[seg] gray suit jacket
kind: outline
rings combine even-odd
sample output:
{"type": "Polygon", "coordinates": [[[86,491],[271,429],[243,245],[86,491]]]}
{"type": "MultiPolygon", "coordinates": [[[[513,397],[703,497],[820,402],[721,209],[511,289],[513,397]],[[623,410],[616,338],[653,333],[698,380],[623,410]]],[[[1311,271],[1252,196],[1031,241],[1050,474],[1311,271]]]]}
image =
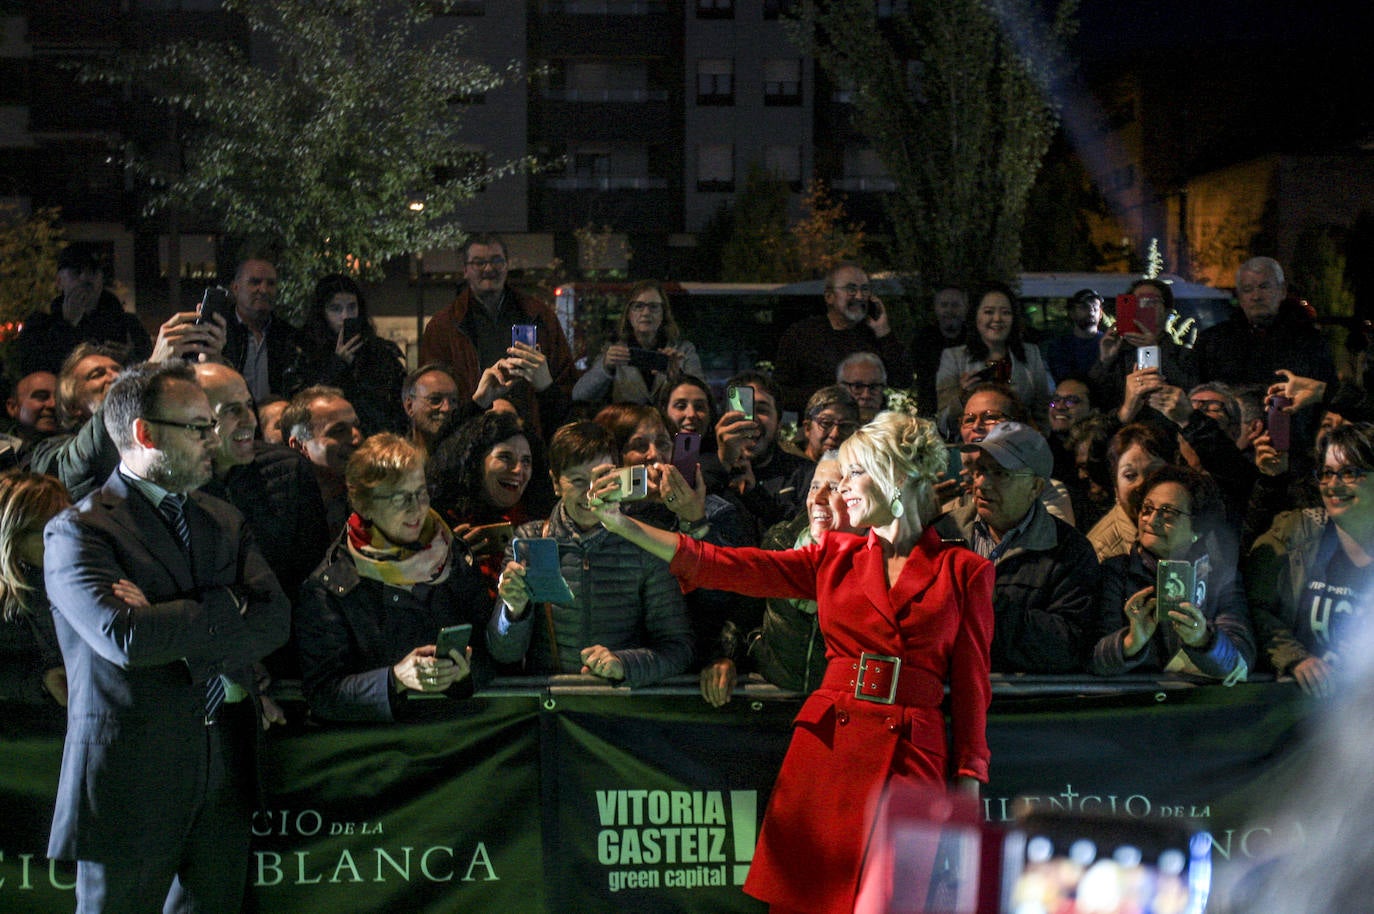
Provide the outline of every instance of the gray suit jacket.
{"type": "MultiPolygon", "coordinates": [[[[252,664],[288,639],[290,619],[288,603],[235,507],[201,493],[192,493],[186,508],[192,543],[193,564],[155,507],[115,472],[102,488],[51,520],[45,530],[45,578],[69,681],[68,725],[48,856],[61,859],[119,860],[157,848],[178,847],[186,833],[206,767],[205,689],[209,677],[224,674],[252,690],[252,664]],[[122,578],[139,585],[151,606],[135,610],[113,595],[112,584],[122,578]]],[[[240,730],[225,737],[251,743],[255,735],[240,730]]]]}

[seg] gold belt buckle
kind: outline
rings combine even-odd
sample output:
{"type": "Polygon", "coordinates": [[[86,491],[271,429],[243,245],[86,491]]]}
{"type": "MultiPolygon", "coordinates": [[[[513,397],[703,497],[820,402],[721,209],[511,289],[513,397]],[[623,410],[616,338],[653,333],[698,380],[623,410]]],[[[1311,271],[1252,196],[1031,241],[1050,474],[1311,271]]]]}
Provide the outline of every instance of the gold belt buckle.
{"type": "Polygon", "coordinates": [[[862,700],[884,704],[893,704],[896,698],[902,662],[901,657],[864,653],[860,654],[854,696],[862,700]],[[871,682],[865,681],[871,668],[875,674],[880,674],[885,668],[890,678],[886,684],[886,695],[881,693],[883,686],[880,675],[874,676],[877,681],[871,682]]]}

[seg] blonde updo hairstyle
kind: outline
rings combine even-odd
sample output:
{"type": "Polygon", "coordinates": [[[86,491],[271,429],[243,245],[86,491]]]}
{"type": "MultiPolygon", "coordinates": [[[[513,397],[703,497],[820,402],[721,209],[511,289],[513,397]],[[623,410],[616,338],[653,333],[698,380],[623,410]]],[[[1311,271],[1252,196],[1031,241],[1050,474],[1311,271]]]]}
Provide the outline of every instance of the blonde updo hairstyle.
{"type": "Polygon", "coordinates": [[[903,412],[883,411],[839,446],[840,461],[843,467],[854,464],[864,468],[877,484],[889,503],[900,497],[906,515],[918,526],[935,513],[937,504],[932,487],[946,468],[945,445],[933,422],[903,412]]]}
{"type": "Polygon", "coordinates": [[[408,473],[418,468],[423,469],[425,460],[414,444],[398,435],[388,432],[370,436],[350,457],[346,468],[345,479],[350,506],[363,518],[370,518],[373,505],[372,493],[378,488],[395,485],[408,473]]]}

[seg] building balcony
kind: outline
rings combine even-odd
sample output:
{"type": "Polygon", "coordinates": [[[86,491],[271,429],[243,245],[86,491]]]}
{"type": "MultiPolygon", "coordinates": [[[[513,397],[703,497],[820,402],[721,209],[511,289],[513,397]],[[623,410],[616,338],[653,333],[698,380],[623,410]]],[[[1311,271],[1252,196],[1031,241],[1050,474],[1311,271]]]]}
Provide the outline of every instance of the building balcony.
{"type": "Polygon", "coordinates": [[[838,191],[864,193],[886,193],[896,191],[896,180],[888,176],[849,176],[834,179],[830,184],[833,189],[838,191]]]}
{"type": "Polygon", "coordinates": [[[589,220],[599,225],[608,225],[616,232],[662,234],[680,230],[680,193],[667,179],[637,176],[557,176],[539,180],[532,193],[531,222],[544,231],[571,232],[587,224],[589,220]]]}
{"type": "Polygon", "coordinates": [[[550,3],[544,12],[531,19],[528,27],[532,55],[546,57],[633,58],[672,56],[681,28],[676,16],[669,15],[667,4],[647,1],[604,2],[568,0],[562,3],[550,3]]]}
{"type": "Polygon", "coordinates": [[[652,143],[662,139],[666,125],[673,123],[673,113],[665,90],[616,90],[594,91],[576,90],[577,97],[546,95],[535,102],[535,115],[538,134],[544,137],[584,141],[615,143],[652,143]],[[611,93],[642,94],[640,99],[611,97],[611,93]]]}

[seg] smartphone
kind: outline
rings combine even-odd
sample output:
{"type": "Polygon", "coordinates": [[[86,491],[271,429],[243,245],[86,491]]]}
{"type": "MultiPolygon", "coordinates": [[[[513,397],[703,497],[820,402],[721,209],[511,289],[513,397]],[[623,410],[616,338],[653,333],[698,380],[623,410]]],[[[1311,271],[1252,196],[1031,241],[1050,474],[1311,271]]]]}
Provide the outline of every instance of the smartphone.
{"type": "Polygon", "coordinates": [[[194,323],[199,324],[212,323],[212,316],[217,313],[228,321],[231,311],[229,303],[229,294],[226,289],[217,286],[205,287],[205,289],[196,310],[197,314],[194,323]]]}
{"type": "Polygon", "coordinates": [[[574,596],[562,575],[557,540],[550,538],[515,538],[512,543],[514,558],[526,566],[526,584],[533,601],[569,604],[574,601],[574,596]]]}
{"type": "Polygon", "coordinates": [[[513,324],[511,330],[512,345],[519,343],[523,343],[533,347],[538,347],[538,329],[537,325],[525,324],[513,324]]]}
{"type": "Polygon", "coordinates": [[[506,522],[475,526],[469,532],[474,533],[479,533],[485,538],[487,546],[482,551],[486,553],[492,553],[503,554],[510,544],[514,535],[513,525],[506,522]]]}
{"type": "Polygon", "coordinates": [[[697,466],[700,456],[701,438],[699,434],[691,432],[678,432],[674,437],[672,463],[680,472],[689,486],[695,487],[697,466]]]}
{"type": "Polygon", "coordinates": [[[1287,452],[1291,445],[1291,415],[1283,410],[1292,403],[1291,399],[1280,395],[1270,398],[1267,412],[1266,427],[1272,445],[1278,452],[1287,452]]]}
{"type": "Polygon", "coordinates": [[[962,481],[963,459],[963,445],[955,444],[947,444],[947,465],[945,471],[945,478],[958,481],[962,481]]]}
{"type": "Polygon", "coordinates": [[[866,305],[866,318],[869,320],[877,320],[880,315],[880,307],[876,299],[870,296],[866,305]]]}
{"type": "Polygon", "coordinates": [[[436,655],[443,658],[449,658],[451,653],[456,650],[460,657],[464,654],[469,644],[472,630],[472,624],[461,624],[442,628],[435,643],[436,647],[436,655]]]}
{"type": "Polygon", "coordinates": [[[1124,294],[1116,296],[1116,329],[1119,336],[1128,333],[1144,332],[1156,336],[1159,331],[1157,324],[1157,313],[1154,308],[1140,308],[1138,297],[1133,294],[1124,294]]]}
{"type": "Polygon", "coordinates": [[[754,409],[755,393],[753,387],[747,386],[731,386],[727,390],[728,411],[738,411],[744,414],[745,419],[754,420],[754,409]]]}
{"type": "Polygon", "coordinates": [[[1160,369],[1161,365],[1161,356],[1160,347],[1156,345],[1138,347],[1136,357],[1136,371],[1148,368],[1160,369]]]}
{"type": "Polygon", "coordinates": [[[351,339],[362,334],[364,329],[365,319],[360,316],[347,318],[343,321],[342,330],[343,340],[346,342],[351,339]]]}
{"type": "Polygon", "coordinates": [[[1185,601],[1196,605],[1195,592],[1196,588],[1195,569],[1191,561],[1161,560],[1157,566],[1156,599],[1156,620],[1159,625],[1163,625],[1170,621],[1168,613],[1185,601]]]}
{"type": "Polygon", "coordinates": [[[645,499],[648,494],[647,467],[641,466],[620,467],[617,472],[619,485],[618,494],[607,500],[624,501],[636,501],[645,499]]]}
{"type": "Polygon", "coordinates": [[[671,363],[668,356],[660,352],[631,346],[629,350],[629,364],[638,369],[665,372],[671,363]]]}
{"type": "Polygon", "coordinates": [[[1092,910],[1168,912],[1202,914],[1211,890],[1211,836],[1178,819],[1132,819],[1063,812],[1037,812],[1026,817],[1003,839],[1000,912],[1085,910],[1085,898],[1112,900],[1092,910]]]}

